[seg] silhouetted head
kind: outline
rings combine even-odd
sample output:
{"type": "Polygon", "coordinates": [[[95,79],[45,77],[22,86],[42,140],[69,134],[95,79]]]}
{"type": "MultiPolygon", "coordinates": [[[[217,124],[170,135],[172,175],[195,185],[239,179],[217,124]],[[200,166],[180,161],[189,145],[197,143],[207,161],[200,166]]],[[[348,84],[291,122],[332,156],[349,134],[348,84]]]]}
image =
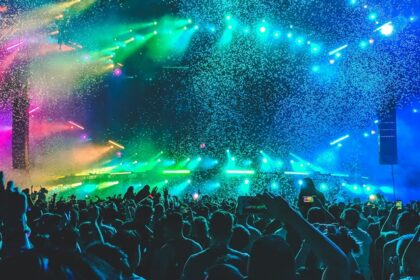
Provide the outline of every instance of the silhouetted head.
{"type": "Polygon", "coordinates": [[[325,215],[321,208],[317,207],[312,207],[308,210],[307,215],[307,220],[311,223],[325,223],[325,215]]]}
{"type": "Polygon", "coordinates": [[[418,213],[405,211],[401,213],[400,213],[397,219],[396,226],[396,228],[399,234],[402,235],[406,234],[413,233],[415,228],[418,225],[419,219],[418,213]]]}
{"type": "Polygon", "coordinates": [[[261,279],[270,280],[275,280],[280,279],[291,280],[295,278],[295,263],[294,256],[290,247],[280,236],[272,235],[264,236],[255,241],[251,249],[248,270],[248,274],[249,280],[257,280],[261,279]]]}
{"type": "Polygon", "coordinates": [[[312,179],[308,177],[303,179],[303,188],[306,188],[304,189],[314,191],[316,190],[315,185],[312,179]]]}
{"type": "Polygon", "coordinates": [[[179,213],[173,212],[175,213],[169,213],[166,217],[163,222],[163,235],[166,240],[176,237],[182,236],[183,226],[183,219],[181,214],[179,213]]]}
{"type": "Polygon", "coordinates": [[[133,273],[140,264],[141,258],[141,249],[140,238],[137,232],[133,230],[121,230],[114,235],[112,239],[112,243],[121,249],[128,257],[128,262],[132,271],[133,273]]]}
{"type": "Polygon", "coordinates": [[[232,237],[230,243],[230,247],[233,249],[240,251],[244,251],[244,250],[248,244],[250,239],[250,233],[248,229],[241,225],[235,225],[233,229],[233,232],[232,237]]]}
{"type": "Polygon", "coordinates": [[[135,214],[135,218],[136,222],[144,225],[145,223],[146,225],[150,223],[153,215],[153,208],[149,205],[141,205],[137,207],[135,214]]]}
{"type": "Polygon", "coordinates": [[[209,225],[210,229],[209,231],[212,238],[218,240],[229,240],[232,234],[233,220],[233,215],[225,211],[216,211],[211,216],[209,225]]]}
{"type": "Polygon", "coordinates": [[[353,229],[357,228],[358,225],[360,220],[360,214],[357,210],[352,208],[347,208],[349,209],[345,209],[342,214],[342,218],[344,221],[345,227],[346,225],[349,229],[353,229]]]}

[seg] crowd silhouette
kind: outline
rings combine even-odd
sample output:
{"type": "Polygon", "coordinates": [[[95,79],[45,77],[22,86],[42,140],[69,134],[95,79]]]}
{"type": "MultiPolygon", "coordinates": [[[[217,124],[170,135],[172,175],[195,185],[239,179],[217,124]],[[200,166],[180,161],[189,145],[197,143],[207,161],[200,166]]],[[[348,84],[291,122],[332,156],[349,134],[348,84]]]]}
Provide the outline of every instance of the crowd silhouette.
{"type": "Polygon", "coordinates": [[[11,181],[5,183],[5,176],[0,172],[0,279],[148,279],[155,280],[174,279],[190,280],[239,279],[258,280],[291,279],[366,279],[420,279],[419,202],[413,201],[401,206],[380,196],[376,201],[352,201],[336,203],[328,201],[310,178],[305,178],[295,204],[268,192],[252,197],[267,211],[256,213],[239,211],[237,197],[223,198],[207,195],[192,198],[171,196],[167,189],[161,190],[145,186],[137,193],[131,185],[121,196],[79,200],[73,195],[67,198],[51,195],[44,189],[36,193],[16,187],[11,181]]]}

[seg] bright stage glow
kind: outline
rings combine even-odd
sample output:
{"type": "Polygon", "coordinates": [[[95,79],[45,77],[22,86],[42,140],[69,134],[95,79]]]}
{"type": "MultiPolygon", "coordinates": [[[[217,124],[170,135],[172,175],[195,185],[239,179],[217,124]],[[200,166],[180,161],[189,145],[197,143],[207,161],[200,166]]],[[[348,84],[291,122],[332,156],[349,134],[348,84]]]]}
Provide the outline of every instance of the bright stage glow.
{"type": "Polygon", "coordinates": [[[226,18],[227,21],[229,21],[233,18],[229,15],[227,15],[226,18]]]}
{"type": "Polygon", "coordinates": [[[381,28],[381,34],[385,36],[389,36],[393,34],[394,28],[392,24],[388,24],[382,27],[384,28],[381,28]]]}
{"type": "Polygon", "coordinates": [[[79,128],[79,129],[83,130],[86,129],[82,126],[72,121],[68,121],[68,123],[75,127],[79,128]]]}
{"type": "Polygon", "coordinates": [[[320,185],[321,190],[327,190],[327,188],[328,188],[326,184],[325,185],[324,183],[320,185]]]}
{"type": "Polygon", "coordinates": [[[361,41],[359,44],[359,47],[363,49],[365,49],[368,45],[369,44],[365,41],[361,41]]]}
{"type": "Polygon", "coordinates": [[[377,14],[373,12],[374,13],[370,13],[368,16],[369,20],[373,20],[372,21],[376,20],[377,16],[377,14]]]}
{"type": "Polygon", "coordinates": [[[380,31],[381,34],[385,36],[391,36],[394,30],[394,26],[393,26],[391,21],[389,22],[388,22],[374,30],[374,32],[380,31]]]}
{"type": "Polygon", "coordinates": [[[321,72],[320,71],[320,66],[316,65],[312,66],[312,72],[317,73],[321,72]]]}
{"type": "Polygon", "coordinates": [[[302,186],[303,184],[303,180],[299,180],[298,183],[299,186],[302,186]]]}
{"type": "Polygon", "coordinates": [[[191,24],[192,22],[192,20],[190,19],[188,19],[188,23],[191,24]]]}
{"type": "Polygon", "coordinates": [[[115,70],[114,68],[113,75],[113,76],[118,77],[122,75],[122,70],[120,68],[116,68],[115,70]]]}
{"type": "Polygon", "coordinates": [[[245,179],[244,182],[244,184],[249,184],[250,182],[250,180],[249,179],[245,179]]]}
{"type": "Polygon", "coordinates": [[[161,173],[166,174],[190,174],[191,172],[191,170],[165,170],[161,173]]]}
{"type": "Polygon", "coordinates": [[[268,163],[268,159],[267,158],[263,158],[263,163],[268,163]]]}
{"type": "Polygon", "coordinates": [[[351,136],[347,134],[348,135],[346,135],[335,140],[331,142],[330,143],[331,147],[332,146],[345,140],[349,138],[351,136]]]}
{"type": "Polygon", "coordinates": [[[235,157],[231,157],[231,161],[235,161],[235,157]]]}
{"type": "Polygon", "coordinates": [[[262,28],[261,26],[259,30],[261,33],[265,33],[267,31],[266,27],[262,26],[262,28]]]}
{"type": "Polygon", "coordinates": [[[319,53],[321,49],[320,45],[312,43],[311,46],[311,53],[316,54],[318,54],[319,53]]]}
{"type": "Polygon", "coordinates": [[[228,28],[229,29],[231,30],[233,27],[232,25],[229,25],[228,28]]]}
{"type": "Polygon", "coordinates": [[[376,200],[376,195],[372,194],[370,195],[369,196],[369,200],[373,200],[372,201],[376,200]]]}
{"type": "Polygon", "coordinates": [[[255,171],[253,170],[226,170],[226,174],[230,174],[245,175],[250,175],[255,174],[255,171]]]}
{"type": "Polygon", "coordinates": [[[363,135],[365,138],[369,137],[369,133],[365,132],[364,131],[363,135]]]}
{"type": "Polygon", "coordinates": [[[118,143],[114,141],[110,140],[108,140],[108,143],[112,144],[112,145],[124,150],[125,148],[125,147],[118,143]]]}

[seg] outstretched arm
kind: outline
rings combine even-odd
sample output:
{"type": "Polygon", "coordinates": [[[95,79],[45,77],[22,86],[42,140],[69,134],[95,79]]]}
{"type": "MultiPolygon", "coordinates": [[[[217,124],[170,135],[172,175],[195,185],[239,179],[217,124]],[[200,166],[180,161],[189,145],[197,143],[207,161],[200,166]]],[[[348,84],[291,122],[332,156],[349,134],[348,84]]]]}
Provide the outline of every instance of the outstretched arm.
{"type": "Polygon", "coordinates": [[[267,206],[269,210],[275,217],[288,223],[300,234],[303,239],[310,243],[313,251],[325,264],[326,268],[323,274],[323,280],[336,279],[341,279],[345,280],[350,279],[350,266],[347,257],[339,247],[317,229],[304,219],[303,217],[290,207],[288,203],[281,197],[275,197],[267,193],[260,197],[267,206]]]}
{"type": "Polygon", "coordinates": [[[13,182],[9,181],[5,187],[5,179],[2,171],[0,173],[0,220],[3,220],[4,227],[2,231],[3,241],[2,256],[8,256],[13,255],[18,253],[22,250],[29,249],[32,247],[29,241],[27,234],[28,231],[26,214],[27,206],[27,199],[25,194],[15,187],[13,182]]]}

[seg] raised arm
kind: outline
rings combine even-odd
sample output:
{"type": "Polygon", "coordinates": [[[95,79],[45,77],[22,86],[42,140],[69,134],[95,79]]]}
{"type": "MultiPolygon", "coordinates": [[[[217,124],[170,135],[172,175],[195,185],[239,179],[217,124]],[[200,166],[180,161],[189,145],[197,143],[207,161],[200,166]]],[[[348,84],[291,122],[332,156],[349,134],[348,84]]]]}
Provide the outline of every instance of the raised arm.
{"type": "Polygon", "coordinates": [[[291,208],[287,202],[281,197],[275,197],[267,193],[261,197],[271,213],[277,218],[290,224],[301,236],[304,239],[310,244],[314,253],[323,261],[326,266],[326,268],[323,274],[323,280],[337,279],[341,279],[345,280],[350,279],[350,266],[347,257],[341,249],[317,229],[304,219],[301,215],[291,208]]]}

